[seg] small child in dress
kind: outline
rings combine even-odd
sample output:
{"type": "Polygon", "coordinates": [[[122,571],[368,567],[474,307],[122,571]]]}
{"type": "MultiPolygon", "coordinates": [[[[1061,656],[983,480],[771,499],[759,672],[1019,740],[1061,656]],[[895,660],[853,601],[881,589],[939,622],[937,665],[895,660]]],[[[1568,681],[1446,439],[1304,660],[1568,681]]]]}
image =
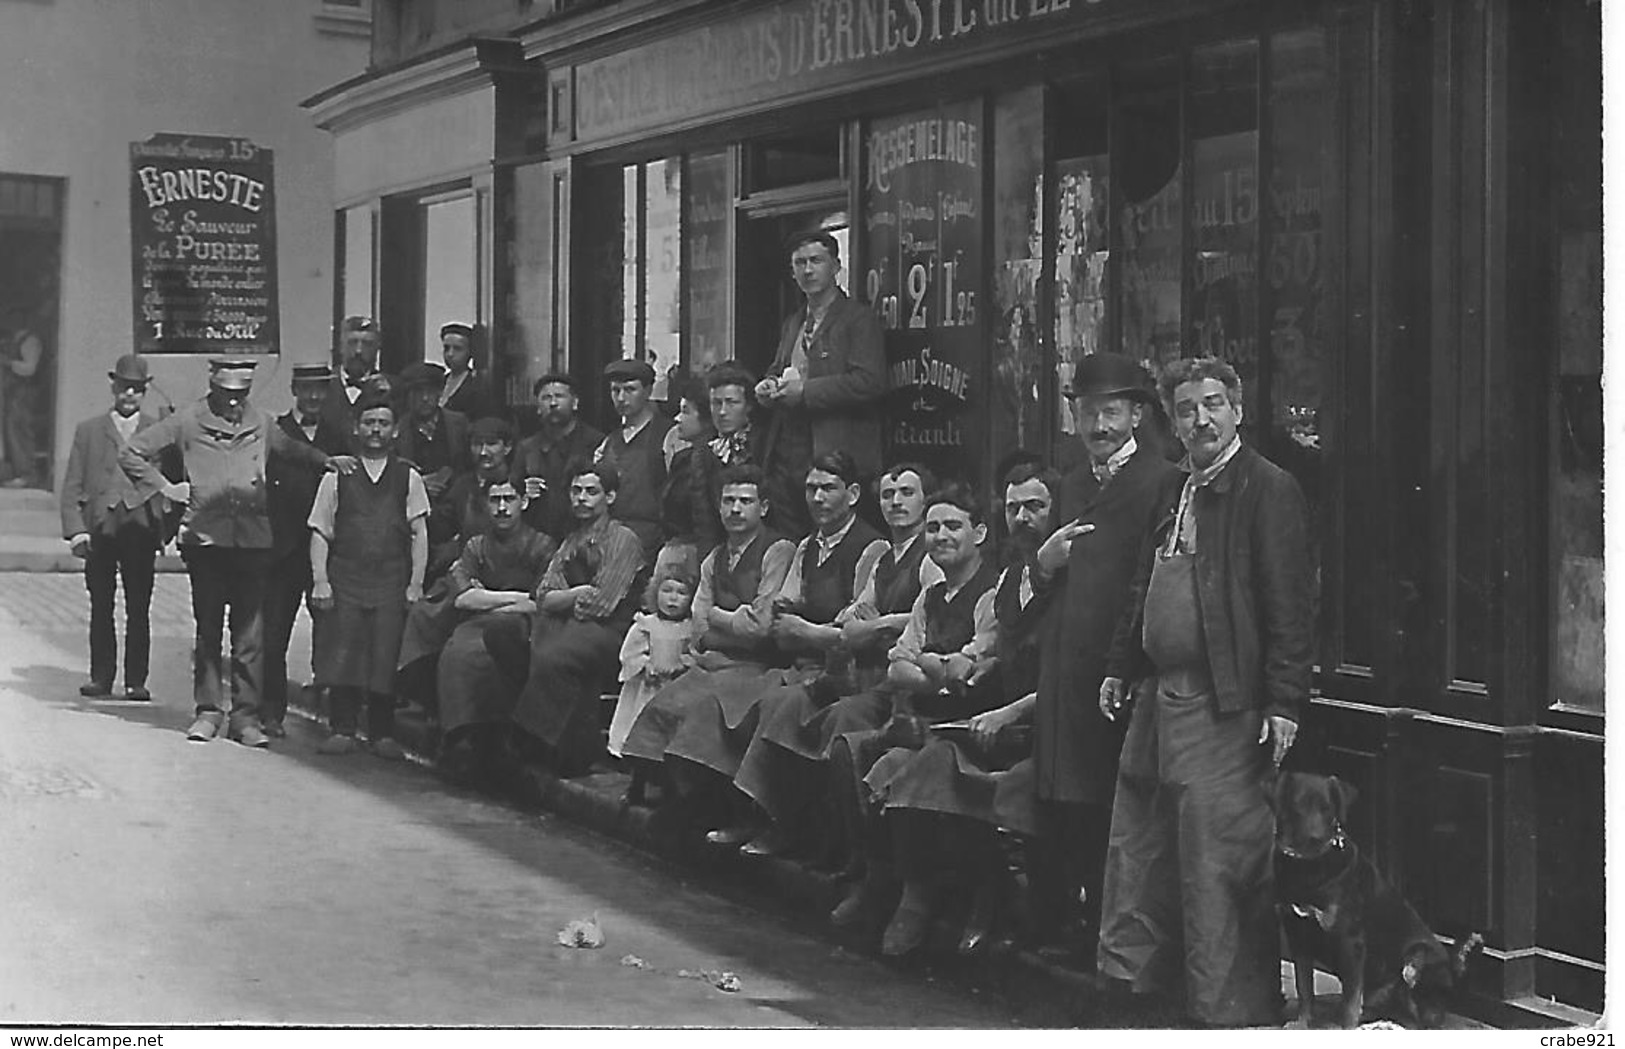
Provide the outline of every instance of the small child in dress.
{"type": "Polygon", "coordinates": [[[638,612],[624,640],[620,654],[622,690],[608,731],[607,750],[618,758],[634,722],[647,704],[662,687],[693,664],[691,649],[694,633],[691,609],[695,588],[694,576],[685,563],[663,565],[652,586],[654,612],[638,612]]]}

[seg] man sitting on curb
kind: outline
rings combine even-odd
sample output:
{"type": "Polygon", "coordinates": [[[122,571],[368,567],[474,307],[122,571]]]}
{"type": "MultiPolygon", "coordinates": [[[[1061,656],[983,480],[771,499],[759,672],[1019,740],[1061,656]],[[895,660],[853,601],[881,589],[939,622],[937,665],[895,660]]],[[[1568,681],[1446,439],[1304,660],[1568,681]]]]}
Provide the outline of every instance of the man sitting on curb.
{"type": "Polygon", "coordinates": [[[324,475],[311,512],[312,604],[323,611],[321,627],[315,636],[318,684],[329,689],[331,736],[318,747],[319,753],[338,756],[355,752],[359,709],[365,697],[369,744],[376,755],[390,760],[405,757],[393,736],[395,704],[392,683],[408,607],[420,600],[428,549],[426,522],[430,503],[419,474],[392,453],[396,425],[394,408],[388,396],[373,391],[358,399],[355,431],[363,468],[346,476],[324,475]]]}
{"type": "Polygon", "coordinates": [[[779,659],[771,635],[774,605],[794,556],[794,546],[771,531],[763,521],[770,507],[762,496],[763,474],[759,467],[748,463],[723,469],[719,507],[726,539],[703,560],[692,613],[699,630],[697,666],[661,689],[637,717],[622,748],[623,757],[645,762],[665,762],[677,787],[697,817],[730,804],[735,794],[722,772],[729,767],[717,739],[700,726],[684,734],[685,720],[720,694],[758,695],[767,685],[783,681],[783,671],[772,669],[779,659]],[[668,747],[679,734],[685,735],[686,759],[669,754],[668,747]]]}
{"type": "Polygon", "coordinates": [[[570,496],[578,526],[559,547],[534,595],[538,610],[527,634],[525,621],[515,616],[485,628],[484,643],[504,675],[523,685],[511,719],[522,732],[519,749],[533,753],[556,774],[567,778],[583,774],[604,753],[596,707],[602,688],[619,670],[619,649],[641,596],[632,587],[643,563],[643,548],[634,531],[610,518],[620,482],[615,468],[607,464],[580,463],[571,471],[570,496]]]}

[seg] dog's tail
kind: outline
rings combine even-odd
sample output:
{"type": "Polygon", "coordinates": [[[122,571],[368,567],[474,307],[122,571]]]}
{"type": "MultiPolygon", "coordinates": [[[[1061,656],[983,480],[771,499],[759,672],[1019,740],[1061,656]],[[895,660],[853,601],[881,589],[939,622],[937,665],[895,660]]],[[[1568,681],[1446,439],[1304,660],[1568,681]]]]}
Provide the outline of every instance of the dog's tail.
{"type": "Polygon", "coordinates": [[[1475,932],[1459,942],[1451,957],[1453,975],[1458,980],[1464,975],[1466,967],[1471,957],[1482,949],[1484,942],[1483,936],[1479,932],[1475,932]]]}

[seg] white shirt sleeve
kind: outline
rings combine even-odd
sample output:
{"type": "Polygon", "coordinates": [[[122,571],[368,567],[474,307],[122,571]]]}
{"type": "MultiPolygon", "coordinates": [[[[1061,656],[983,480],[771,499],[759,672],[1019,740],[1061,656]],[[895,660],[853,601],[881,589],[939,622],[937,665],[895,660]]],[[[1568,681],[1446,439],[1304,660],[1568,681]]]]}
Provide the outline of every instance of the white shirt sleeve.
{"type": "Polygon", "coordinates": [[[321,477],[311,511],[307,522],[308,526],[330,541],[333,537],[337,498],[338,474],[333,471],[328,471],[321,477]]]}

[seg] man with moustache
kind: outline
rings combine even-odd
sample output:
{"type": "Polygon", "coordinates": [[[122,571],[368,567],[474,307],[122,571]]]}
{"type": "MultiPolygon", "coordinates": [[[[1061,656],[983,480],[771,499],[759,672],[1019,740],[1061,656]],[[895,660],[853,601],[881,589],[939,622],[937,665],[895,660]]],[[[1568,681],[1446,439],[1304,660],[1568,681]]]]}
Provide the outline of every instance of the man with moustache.
{"type": "Polygon", "coordinates": [[[763,497],[773,508],[775,530],[786,536],[802,536],[812,528],[800,486],[806,470],[797,473],[787,464],[782,447],[770,447],[767,438],[769,427],[758,422],[756,416],[759,409],[754,398],[755,377],[735,362],[727,361],[713,367],[705,377],[709,393],[712,423],[716,433],[707,446],[711,454],[703,459],[702,472],[707,472],[711,492],[721,494],[715,476],[726,466],[754,463],[763,471],[763,497]]]}
{"type": "Polygon", "coordinates": [[[642,547],[633,531],[611,517],[619,487],[619,475],[608,463],[580,463],[570,471],[570,499],[577,527],[560,545],[533,596],[538,607],[528,634],[519,622],[496,623],[484,630],[484,643],[501,670],[515,683],[523,683],[511,719],[521,733],[519,744],[561,777],[583,775],[604,752],[595,709],[601,686],[618,668],[618,652],[640,599],[632,584],[643,566],[642,547]]]}
{"type": "Polygon", "coordinates": [[[663,445],[667,427],[658,423],[651,397],[655,377],[653,369],[646,361],[620,360],[611,362],[604,370],[612,403],[622,423],[605,437],[594,454],[594,461],[612,465],[619,475],[621,488],[615,501],[615,517],[634,532],[644,547],[644,563],[652,565],[664,538],[661,522],[660,494],[666,478],[667,466],[663,445]]]}
{"type": "Polygon", "coordinates": [[[381,346],[381,328],[372,318],[350,315],[341,322],[338,355],[340,371],[332,380],[329,395],[323,405],[323,416],[336,431],[349,435],[354,433],[355,412],[354,405],[362,394],[371,390],[381,390],[386,393],[393,392],[393,379],[378,369],[381,346]]]}
{"type": "Polygon", "coordinates": [[[569,505],[567,472],[572,462],[588,459],[605,437],[601,432],[578,416],[578,397],[574,379],[566,373],[549,373],[538,378],[533,385],[533,394],[536,398],[540,427],[536,432],[520,441],[513,455],[512,476],[526,501],[525,519],[530,526],[560,542],[572,529],[575,523],[569,505]]]}
{"type": "Polygon", "coordinates": [[[769,412],[767,445],[783,457],[792,476],[803,476],[811,458],[840,449],[852,454],[862,477],[871,477],[880,466],[881,444],[879,401],[886,391],[885,360],[881,328],[873,310],[847,297],[837,282],[841,264],[839,242],[822,229],[799,232],[785,245],[792,276],[805,301],[801,310],[785,320],[774,361],[755,389],[756,399],[769,412]]]}
{"type": "Polygon", "coordinates": [[[1044,953],[1090,963],[1099,924],[1106,851],[1122,730],[1102,715],[1096,702],[1114,632],[1127,604],[1141,546],[1170,508],[1163,493],[1178,471],[1151,446],[1141,446],[1136,434],[1153,409],[1148,379],[1138,364],[1118,354],[1100,353],[1081,360],[1066,391],[1088,456],[1062,479],[1054,514],[1058,527],[1036,553],[1035,587],[1055,594],[1056,606],[1044,644],[1033,714],[1035,771],[1040,827],[1031,855],[1034,911],[1044,953]]]}
{"type": "Polygon", "coordinates": [[[271,524],[267,512],[265,466],[268,456],[281,455],[346,474],[358,466],[353,457],[327,455],[315,447],[293,440],[270,418],[248,404],[255,360],[219,358],[210,361],[210,389],[206,397],[135,434],[119,452],[120,466],[139,491],[161,490],[169,500],[185,505],[178,541],[188,571],[196,630],[193,664],[195,717],[186,735],[195,742],[210,742],[225,725],[229,739],[259,749],[269,744],[260,724],[259,702],[263,678],[263,600],[272,544],[271,524]],[[221,634],[230,608],[232,698],[229,724],[222,706],[221,634]],[[188,481],[167,483],[152,461],[170,448],[179,449],[188,481]]]}
{"type": "MultiPolygon", "coordinates": [[[[284,456],[274,456],[266,463],[268,508],[273,534],[271,567],[267,576],[264,613],[265,646],[262,709],[263,732],[271,738],[282,738],[288,702],[287,653],[301,601],[307,603],[311,585],[309,516],[323,472],[313,465],[284,456]]],[[[293,366],[291,384],[295,408],[276,419],[276,424],[290,440],[315,447],[329,456],[348,454],[351,435],[337,432],[322,411],[334,377],[329,364],[293,366]]]]}
{"type": "Polygon", "coordinates": [[[460,322],[450,322],[442,325],[439,331],[447,378],[439,393],[439,403],[442,408],[458,413],[470,420],[501,414],[501,408],[482,379],[475,373],[474,364],[478,341],[484,328],[460,322]]]}
{"type": "Polygon", "coordinates": [[[772,639],[773,603],[789,570],[795,547],[764,524],[770,507],[761,494],[764,476],[757,465],[745,461],[722,469],[719,508],[725,539],[701,563],[699,582],[691,610],[698,632],[696,666],[661,689],[641,711],[622,747],[622,757],[644,762],[664,763],[694,816],[715,826],[740,805],[728,779],[714,770],[724,759],[725,742],[712,719],[685,732],[685,719],[720,692],[750,692],[784,677],[772,668],[778,657],[772,639]],[[668,753],[669,744],[682,735],[687,758],[668,753]]]}
{"type": "Polygon", "coordinates": [[[485,531],[489,521],[487,491],[494,482],[511,479],[510,459],[513,447],[513,428],[505,419],[488,417],[471,423],[467,431],[468,453],[474,469],[456,474],[450,485],[438,499],[431,498],[432,510],[429,520],[430,560],[428,579],[437,582],[456,559],[468,539],[485,531]]]}
{"type": "Polygon", "coordinates": [[[109,375],[112,397],[112,410],[81,422],[76,429],[60,497],[61,529],[73,555],[84,560],[84,579],[90,598],[90,677],[79,689],[80,696],[98,698],[110,696],[117,666],[117,640],[114,617],[116,586],[122,578],[125,600],[124,699],[147,702],[152,698],[146,686],[150,652],[150,602],[154,584],[156,554],[166,540],[165,501],[157,487],[138,488],[119,467],[119,451],[130,439],[159,420],[141,408],[150,379],[147,361],[133,353],[119,358],[109,375]]]}
{"type": "Polygon", "coordinates": [[[417,469],[432,500],[441,498],[450,487],[455,475],[471,468],[468,434],[470,419],[459,412],[442,406],[441,395],[446,379],[444,370],[430,362],[417,362],[404,369],[398,380],[405,408],[394,452],[417,469]]]}
{"type": "MultiPolygon", "coordinates": [[[[1004,888],[995,831],[1001,828],[1030,836],[1036,831],[1031,750],[1018,726],[1031,721],[1046,619],[1054,595],[1035,589],[1032,576],[1038,549],[1053,530],[1053,501],[1061,480],[1035,460],[1023,460],[1005,473],[1004,517],[1010,538],[1007,562],[993,588],[994,639],[992,668],[984,663],[970,682],[994,691],[993,708],[971,716],[965,732],[936,731],[923,741],[911,740],[874,761],[874,743],[884,744],[898,733],[875,733],[875,741],[849,736],[850,749],[832,751],[832,765],[852,762],[852,771],[835,777],[836,787],[850,793],[845,807],[865,842],[865,874],[830,916],[835,925],[852,925],[872,915],[876,902],[887,897],[896,871],[920,873],[936,868],[967,886],[971,904],[959,945],[960,953],[973,954],[985,945],[1001,908],[1004,888]],[[919,813],[934,814],[935,829],[927,833],[919,813]],[[924,848],[935,838],[947,847],[924,848]]],[[[923,927],[906,915],[890,940],[893,951],[912,950],[923,927]]]]}
{"type": "Polygon", "coordinates": [[[1110,719],[1122,715],[1131,682],[1154,678],[1155,691],[1135,700],[1122,752],[1112,816],[1099,950],[1101,973],[1135,990],[1181,997],[1191,1021],[1211,1026],[1277,1025],[1282,1011],[1279,929],[1273,897],[1274,820],[1269,778],[1291,747],[1311,680],[1313,595],[1303,496],[1293,477],[1245,445],[1237,431],[1243,416],[1243,388],[1233,366],[1210,357],[1167,364],[1158,387],[1187,455],[1184,480],[1167,489],[1177,500],[1172,520],[1160,525],[1140,565],[1129,606],[1119,624],[1099,692],[1100,709],[1110,719]]]}

